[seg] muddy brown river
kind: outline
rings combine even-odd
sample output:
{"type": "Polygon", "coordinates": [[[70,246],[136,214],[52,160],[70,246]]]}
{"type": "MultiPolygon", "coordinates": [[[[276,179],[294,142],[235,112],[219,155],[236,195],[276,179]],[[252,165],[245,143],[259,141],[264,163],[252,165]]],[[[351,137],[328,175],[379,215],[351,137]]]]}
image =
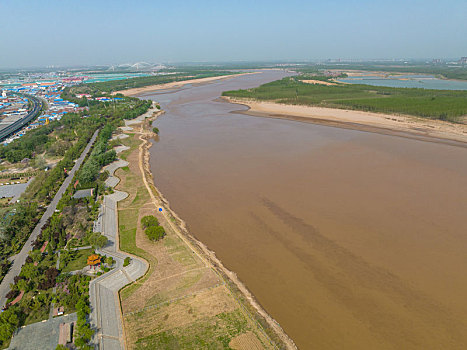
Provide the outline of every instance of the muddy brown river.
{"type": "Polygon", "coordinates": [[[160,130],[160,137],[151,149],[151,165],[156,184],[170,202],[172,207],[187,223],[190,232],[214,251],[227,267],[238,274],[260,303],[280,324],[300,349],[467,349],[467,148],[392,136],[286,120],[255,117],[231,112],[247,109],[243,106],[216,101],[222,91],[256,86],[286,76],[285,72],[269,71],[260,74],[243,76],[199,86],[186,86],[182,89],[154,92],[143,96],[160,102],[167,112],[154,123],[160,130]]]}

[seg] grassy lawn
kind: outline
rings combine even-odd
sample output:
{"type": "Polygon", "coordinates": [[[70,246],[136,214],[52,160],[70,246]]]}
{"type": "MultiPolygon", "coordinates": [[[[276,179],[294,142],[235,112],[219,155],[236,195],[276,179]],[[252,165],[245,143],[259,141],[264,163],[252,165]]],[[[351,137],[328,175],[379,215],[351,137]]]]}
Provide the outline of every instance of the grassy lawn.
{"type": "MultiPolygon", "coordinates": [[[[140,279],[138,284],[131,284],[120,291],[120,295],[122,300],[127,298],[135,292],[141,285],[152,273],[157,263],[157,259],[136,245],[136,234],[139,212],[139,207],[151,199],[139,175],[132,172],[128,166],[117,170],[116,175],[122,180],[116,189],[129,193],[129,197],[122,201],[118,205],[119,244],[121,250],[141,257],[148,261],[150,264],[149,270],[144,277],[140,279]]],[[[134,138],[130,133],[130,137],[122,140],[122,144],[131,148],[122,152],[119,156],[122,159],[127,159],[132,152],[136,152],[141,141],[134,138]]]]}
{"type": "Polygon", "coordinates": [[[66,264],[61,261],[60,265],[62,273],[63,272],[69,272],[79,270],[83,268],[87,265],[87,260],[88,256],[92,254],[95,251],[91,248],[88,249],[80,250],[70,252],[71,256],[71,260],[69,260],[66,264]]]}

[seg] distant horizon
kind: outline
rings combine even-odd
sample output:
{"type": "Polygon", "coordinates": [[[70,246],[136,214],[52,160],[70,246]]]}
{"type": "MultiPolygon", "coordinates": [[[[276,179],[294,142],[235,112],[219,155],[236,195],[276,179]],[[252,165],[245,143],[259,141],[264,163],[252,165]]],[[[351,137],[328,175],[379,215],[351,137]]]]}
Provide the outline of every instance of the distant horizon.
{"type": "Polygon", "coordinates": [[[3,0],[0,4],[0,67],[8,69],[53,66],[86,66],[109,65],[113,62],[133,62],[144,61],[176,63],[189,62],[211,62],[306,61],[333,58],[370,60],[375,57],[404,57],[416,59],[465,56],[467,45],[467,1],[455,0],[441,3],[435,0],[390,1],[374,0],[335,0],[327,2],[291,0],[287,2],[259,0],[253,3],[242,0],[226,3],[212,0],[173,2],[138,0],[130,3],[120,0],[65,2],[57,0],[34,2],[3,0]]]}
{"type": "Polygon", "coordinates": [[[439,59],[443,63],[455,62],[463,57],[467,57],[467,52],[464,56],[452,57],[437,57],[415,58],[378,58],[374,59],[368,58],[357,58],[351,59],[341,58],[311,59],[307,60],[303,59],[289,59],[279,60],[275,59],[267,60],[241,60],[219,61],[175,61],[169,62],[157,61],[139,60],[116,63],[86,64],[80,64],[56,65],[52,64],[48,65],[28,66],[6,67],[0,66],[0,71],[10,70],[37,69],[66,69],[83,68],[104,67],[121,66],[129,64],[145,63],[153,65],[171,65],[175,66],[194,65],[204,66],[213,65],[246,64],[244,63],[255,64],[312,64],[367,63],[388,63],[392,62],[396,63],[421,64],[427,64],[431,63],[430,61],[439,59]]]}

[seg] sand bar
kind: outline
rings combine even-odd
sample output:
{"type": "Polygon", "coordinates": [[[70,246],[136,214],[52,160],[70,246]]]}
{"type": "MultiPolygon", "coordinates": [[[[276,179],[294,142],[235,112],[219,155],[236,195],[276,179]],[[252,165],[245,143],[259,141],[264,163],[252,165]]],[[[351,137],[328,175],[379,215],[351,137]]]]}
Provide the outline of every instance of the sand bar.
{"type": "Polygon", "coordinates": [[[410,116],[376,113],[360,111],[318,107],[280,104],[272,102],[264,102],[241,99],[237,99],[222,97],[231,102],[245,105],[250,108],[246,113],[251,115],[275,117],[305,121],[322,124],[330,124],[334,126],[340,126],[355,129],[385,133],[393,131],[407,133],[412,135],[453,141],[467,143],[467,124],[458,124],[437,120],[426,119],[410,116]]]}
{"type": "Polygon", "coordinates": [[[327,81],[315,80],[301,80],[301,82],[311,84],[315,84],[331,86],[333,85],[337,85],[336,83],[332,83],[327,81]]]}
{"type": "Polygon", "coordinates": [[[169,83],[153,85],[143,87],[124,90],[114,92],[113,94],[117,94],[120,93],[126,96],[133,96],[142,94],[158,90],[169,89],[174,88],[178,88],[182,87],[187,84],[197,84],[210,82],[216,80],[227,79],[237,76],[260,73],[258,72],[251,72],[247,73],[242,73],[238,74],[226,75],[211,77],[179,81],[169,83]]]}

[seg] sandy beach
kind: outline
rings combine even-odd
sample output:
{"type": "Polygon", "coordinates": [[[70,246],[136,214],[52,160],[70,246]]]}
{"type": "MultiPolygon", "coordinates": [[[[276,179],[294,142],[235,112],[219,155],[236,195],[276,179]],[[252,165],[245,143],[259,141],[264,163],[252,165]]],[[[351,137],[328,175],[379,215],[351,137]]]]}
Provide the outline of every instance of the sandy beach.
{"type": "Polygon", "coordinates": [[[327,81],[315,80],[302,80],[303,83],[314,84],[330,86],[337,85],[336,83],[332,83],[327,81]]]}
{"type": "Polygon", "coordinates": [[[170,89],[175,88],[179,88],[187,84],[197,84],[210,82],[216,80],[226,79],[242,75],[260,73],[258,72],[252,72],[250,73],[246,73],[227,75],[211,77],[195,79],[179,81],[164,84],[152,85],[139,88],[135,88],[126,90],[117,91],[112,94],[116,94],[120,93],[126,96],[131,96],[142,95],[142,94],[158,90],[170,89]]]}
{"type": "Polygon", "coordinates": [[[406,133],[406,136],[429,138],[467,143],[467,125],[463,124],[456,124],[438,120],[425,119],[411,116],[395,115],[349,110],[318,107],[280,104],[272,102],[264,102],[224,97],[222,98],[231,102],[245,105],[250,109],[244,113],[258,116],[291,119],[321,124],[326,124],[335,126],[382,133],[406,133]]]}

